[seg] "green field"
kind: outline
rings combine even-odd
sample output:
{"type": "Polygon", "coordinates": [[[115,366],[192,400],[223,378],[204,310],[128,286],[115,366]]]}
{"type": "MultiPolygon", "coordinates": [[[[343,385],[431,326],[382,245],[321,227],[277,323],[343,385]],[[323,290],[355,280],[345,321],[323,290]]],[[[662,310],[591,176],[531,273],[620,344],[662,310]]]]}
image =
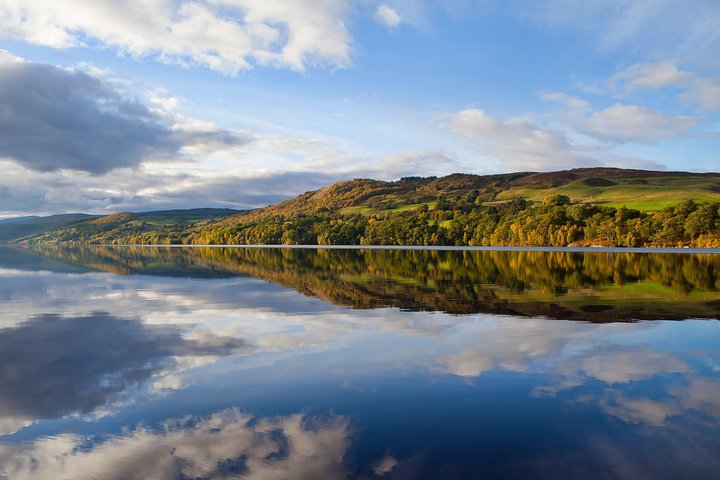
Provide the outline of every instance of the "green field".
{"type": "Polygon", "coordinates": [[[496,200],[508,200],[521,197],[530,200],[540,202],[547,196],[558,194],[566,195],[574,202],[601,204],[616,208],[624,205],[629,208],[645,211],[657,211],[687,200],[702,202],[720,201],[720,184],[717,177],[703,178],[690,178],[684,177],[650,177],[641,179],[623,178],[612,178],[616,185],[604,186],[591,186],[579,181],[560,186],[547,188],[518,186],[510,188],[501,192],[497,195],[496,200]]]}

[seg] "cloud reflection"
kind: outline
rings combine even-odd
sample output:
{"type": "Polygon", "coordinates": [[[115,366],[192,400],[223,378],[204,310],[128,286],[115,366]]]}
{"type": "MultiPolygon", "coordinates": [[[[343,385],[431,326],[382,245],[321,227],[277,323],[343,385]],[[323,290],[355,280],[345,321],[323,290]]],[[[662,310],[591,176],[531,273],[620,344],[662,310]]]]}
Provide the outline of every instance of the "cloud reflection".
{"type": "MultiPolygon", "coordinates": [[[[555,396],[563,392],[574,398],[573,402],[591,403],[605,413],[628,423],[641,423],[654,426],[665,426],[671,417],[699,414],[720,423],[720,380],[707,375],[713,367],[712,359],[718,356],[718,350],[702,351],[698,345],[681,343],[685,348],[656,342],[656,330],[672,324],[643,322],[629,325],[598,325],[570,322],[555,322],[550,329],[546,320],[538,319],[508,318],[488,325],[469,324],[455,333],[454,351],[436,357],[432,367],[435,372],[473,379],[493,371],[505,371],[528,375],[542,374],[542,381],[530,392],[535,396],[555,396]]],[[[687,332],[706,324],[701,321],[686,321],[687,332]]],[[[673,332],[666,332],[661,336],[667,338],[673,332]]]]}
{"type": "Polygon", "coordinates": [[[342,462],[350,442],[350,426],[347,418],[338,416],[321,417],[309,417],[299,414],[273,418],[255,418],[232,407],[204,418],[191,416],[165,422],[159,430],[140,426],[134,431],[93,444],[91,438],[68,434],[43,438],[28,446],[0,445],[0,478],[17,480],[66,479],[142,480],[147,479],[218,479],[239,477],[256,480],[281,478],[306,479],[343,479],[348,475],[342,462]]]}
{"type": "Polygon", "coordinates": [[[61,417],[73,413],[89,413],[115,399],[122,393],[159,373],[174,370],[189,359],[210,357],[247,352],[246,340],[199,331],[187,336],[179,327],[169,325],[161,326],[149,326],[136,319],[123,319],[103,312],[80,317],[64,317],[56,315],[41,315],[14,327],[0,330],[0,418],[4,418],[6,432],[33,419],[61,417]]]}

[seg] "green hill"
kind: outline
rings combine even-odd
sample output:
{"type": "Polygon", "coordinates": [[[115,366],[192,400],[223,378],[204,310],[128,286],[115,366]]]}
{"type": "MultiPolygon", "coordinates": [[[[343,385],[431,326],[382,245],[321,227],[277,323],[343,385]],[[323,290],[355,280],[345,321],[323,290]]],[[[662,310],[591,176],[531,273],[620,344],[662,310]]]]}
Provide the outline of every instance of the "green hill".
{"type": "Polygon", "coordinates": [[[447,245],[536,245],[681,246],[720,247],[720,173],[663,172],[609,168],[584,168],[546,173],[523,172],[495,175],[454,174],[444,177],[407,177],[393,182],[365,179],[346,180],[254,211],[218,211],[205,209],[173,212],[121,213],[66,226],[53,227],[23,239],[29,243],[217,244],[368,244],[447,245]]]}
{"type": "Polygon", "coordinates": [[[224,223],[253,221],[281,215],[312,214],[319,209],[368,215],[379,213],[422,209],[424,205],[433,208],[439,197],[450,200],[467,195],[477,189],[476,203],[480,206],[491,206],[522,198],[528,200],[542,202],[545,197],[560,194],[569,196],[573,202],[619,207],[624,203],[627,207],[645,211],[657,211],[687,200],[699,202],[720,201],[720,173],[663,172],[609,168],[583,168],[556,172],[540,173],[524,172],[482,176],[456,173],[445,177],[407,177],[395,182],[361,179],[340,182],[252,212],[241,217],[228,218],[224,223]]]}

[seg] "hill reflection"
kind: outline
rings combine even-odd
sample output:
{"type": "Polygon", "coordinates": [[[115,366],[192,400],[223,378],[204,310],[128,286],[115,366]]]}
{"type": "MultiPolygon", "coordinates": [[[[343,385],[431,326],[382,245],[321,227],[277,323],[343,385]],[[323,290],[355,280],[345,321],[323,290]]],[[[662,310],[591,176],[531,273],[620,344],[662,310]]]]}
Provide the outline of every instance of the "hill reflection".
{"type": "Polygon", "coordinates": [[[126,275],[137,274],[202,277],[250,276],[266,280],[333,304],[362,309],[392,307],[414,311],[436,311],[454,314],[495,313],[602,322],[654,319],[720,318],[720,256],[709,254],[685,254],[585,252],[370,250],[121,247],[54,247],[36,251],[45,260],[60,260],[76,269],[80,267],[126,275]]]}

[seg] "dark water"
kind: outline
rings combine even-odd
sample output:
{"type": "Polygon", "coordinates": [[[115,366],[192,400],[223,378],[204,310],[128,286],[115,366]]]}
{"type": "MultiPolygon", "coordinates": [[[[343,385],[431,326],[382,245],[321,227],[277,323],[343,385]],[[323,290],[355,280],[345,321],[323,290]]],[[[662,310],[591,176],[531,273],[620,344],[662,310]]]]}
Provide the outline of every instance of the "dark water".
{"type": "Polygon", "coordinates": [[[720,479],[720,255],[480,251],[472,252],[421,251],[109,248],[58,248],[35,251],[0,247],[0,479],[315,479],[381,478],[720,479]]]}

